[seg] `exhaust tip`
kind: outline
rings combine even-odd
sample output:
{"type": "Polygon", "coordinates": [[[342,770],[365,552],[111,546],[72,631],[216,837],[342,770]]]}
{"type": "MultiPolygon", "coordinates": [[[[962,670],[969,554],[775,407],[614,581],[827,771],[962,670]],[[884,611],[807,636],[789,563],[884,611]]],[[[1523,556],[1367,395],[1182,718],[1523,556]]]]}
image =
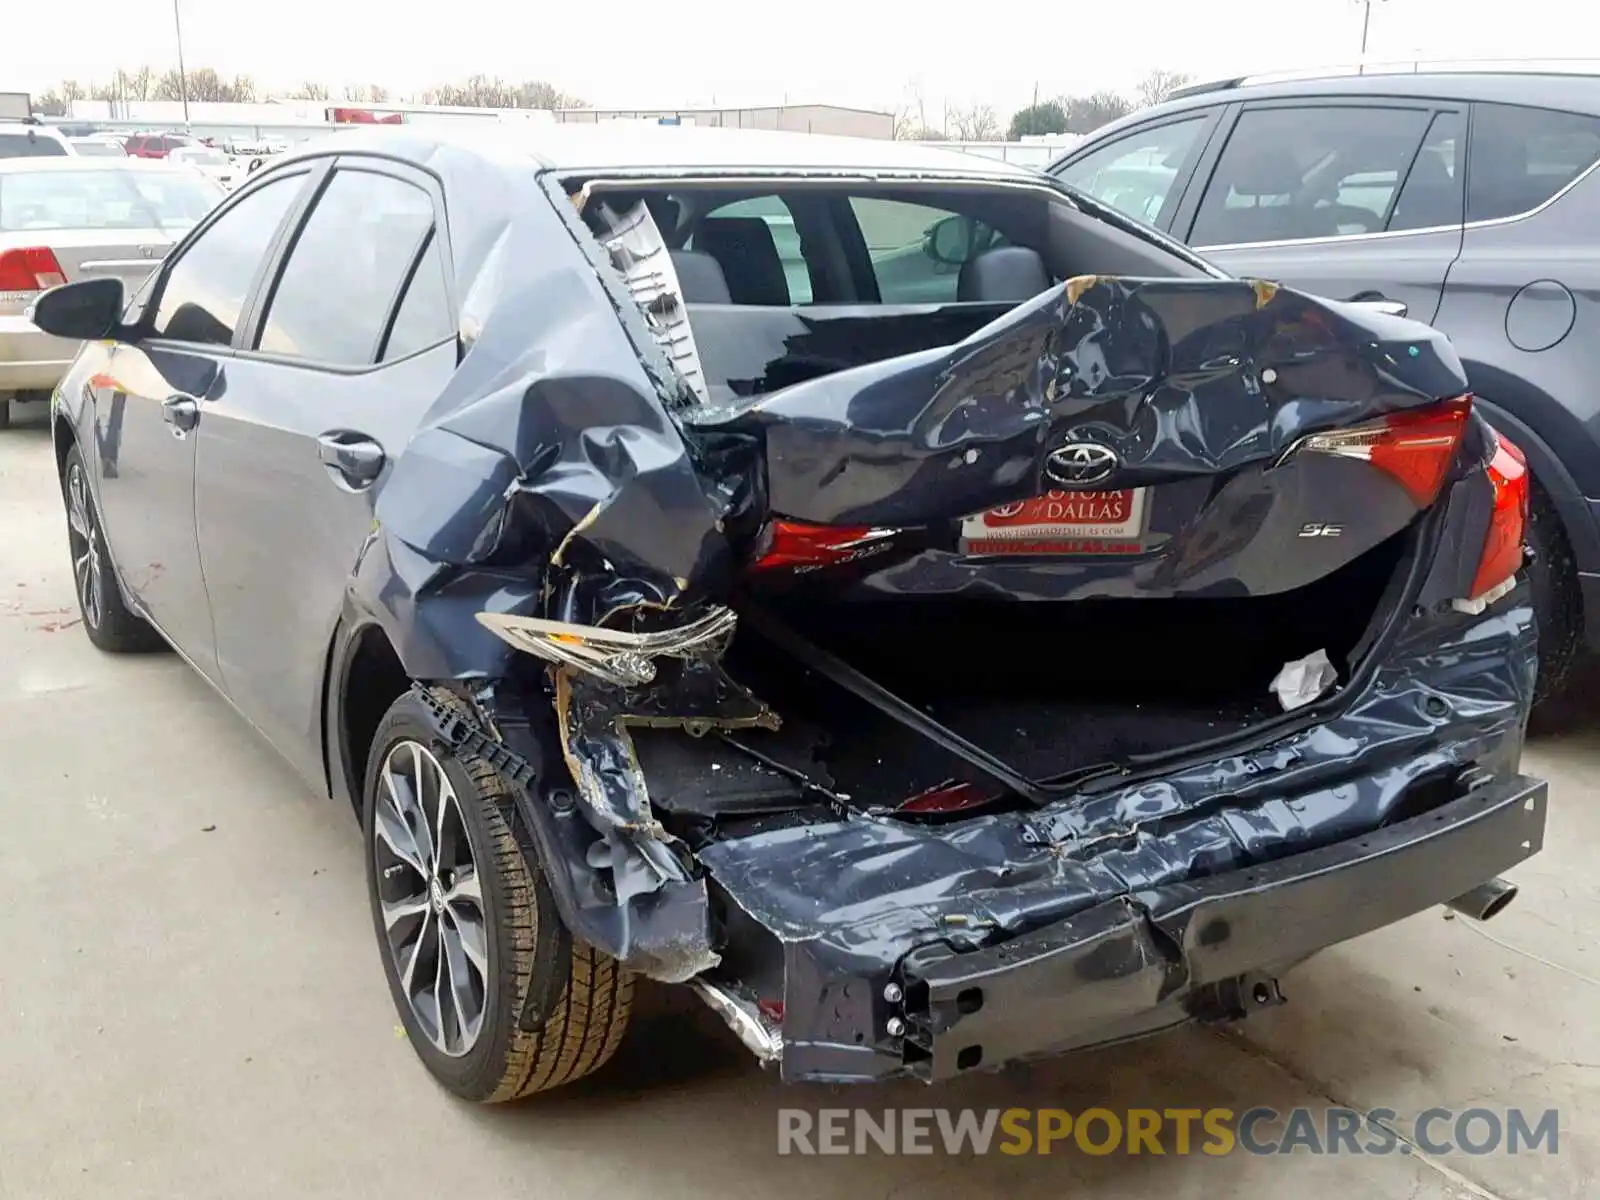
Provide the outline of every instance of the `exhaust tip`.
{"type": "Polygon", "coordinates": [[[1512,903],[1518,894],[1518,886],[1501,878],[1494,878],[1446,902],[1447,907],[1480,922],[1485,922],[1496,916],[1512,903]]]}

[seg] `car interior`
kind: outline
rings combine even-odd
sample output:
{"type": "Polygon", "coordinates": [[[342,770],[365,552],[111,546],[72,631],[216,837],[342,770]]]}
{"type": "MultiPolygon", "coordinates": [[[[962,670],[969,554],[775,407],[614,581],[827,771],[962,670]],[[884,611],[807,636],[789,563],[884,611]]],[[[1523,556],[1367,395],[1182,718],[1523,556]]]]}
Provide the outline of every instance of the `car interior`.
{"type": "Polygon", "coordinates": [[[842,369],[959,341],[1012,308],[1070,277],[1096,273],[1150,277],[1205,276],[1203,269],[1144,239],[1084,213],[1064,195],[1039,188],[812,186],[788,182],[760,191],[708,182],[647,191],[590,182],[585,218],[600,240],[642,206],[669,256],[712,399],[754,394],[842,369]],[[895,246],[870,248],[852,201],[869,198],[899,201],[909,210],[947,214],[924,227],[907,228],[895,246]],[[722,209],[757,196],[778,198],[787,217],[720,215],[722,209]],[[796,303],[791,282],[797,269],[809,282],[809,296],[796,303]],[[778,243],[797,240],[800,263],[786,264],[778,243]],[[906,302],[907,292],[937,298],[906,302]]]}

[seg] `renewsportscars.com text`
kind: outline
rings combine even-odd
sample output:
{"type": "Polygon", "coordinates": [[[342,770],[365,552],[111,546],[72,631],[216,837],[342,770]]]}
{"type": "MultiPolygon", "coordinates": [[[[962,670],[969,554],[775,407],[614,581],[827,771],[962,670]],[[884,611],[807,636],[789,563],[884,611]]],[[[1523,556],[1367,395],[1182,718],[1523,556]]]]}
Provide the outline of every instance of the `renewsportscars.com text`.
{"type": "Polygon", "coordinates": [[[1405,1122],[1389,1109],[1295,1108],[1287,1111],[1258,1107],[1240,1111],[1226,1108],[1106,1109],[942,1109],[778,1109],[778,1154],[783,1155],[915,1154],[1127,1154],[1224,1156],[1241,1152],[1256,1155],[1467,1155],[1559,1153],[1559,1112],[1555,1110],[1429,1108],[1405,1122]]]}

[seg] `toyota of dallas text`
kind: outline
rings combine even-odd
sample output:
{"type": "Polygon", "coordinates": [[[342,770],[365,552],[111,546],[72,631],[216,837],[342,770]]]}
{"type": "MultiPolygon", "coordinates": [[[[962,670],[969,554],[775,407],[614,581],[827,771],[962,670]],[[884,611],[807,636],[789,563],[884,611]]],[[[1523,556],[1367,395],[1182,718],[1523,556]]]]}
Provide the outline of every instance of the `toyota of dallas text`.
{"type": "Polygon", "coordinates": [[[1500,875],[1541,849],[1548,787],[1519,769],[1537,659],[1524,565],[1529,476],[1518,448],[1479,417],[1450,343],[1421,322],[1220,273],[1173,241],[1042,175],[935,149],[806,135],[565,127],[532,130],[364,129],[301,148],[241,184],[130,299],[115,279],[69,282],[34,301],[40,327],[87,343],[56,395],[51,420],[85,632],[108,652],[173,644],[306,779],[361,824],[377,955],[412,1049],[445,1088],[472,1101],[508,1100],[589,1074],[616,1051],[639,977],[691,988],[785,1081],[940,1080],[1283,1003],[1283,973],[1320,950],[1441,903],[1488,920],[1516,894],[1500,875]]]}

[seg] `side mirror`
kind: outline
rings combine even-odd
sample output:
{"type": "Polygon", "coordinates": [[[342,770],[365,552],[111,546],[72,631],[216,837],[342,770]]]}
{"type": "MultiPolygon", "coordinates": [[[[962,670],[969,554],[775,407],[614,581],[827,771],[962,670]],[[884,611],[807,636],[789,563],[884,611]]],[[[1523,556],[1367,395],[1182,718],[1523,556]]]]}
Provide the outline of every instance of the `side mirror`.
{"type": "Polygon", "coordinates": [[[935,222],[925,231],[923,249],[925,254],[936,262],[947,265],[962,265],[972,257],[975,237],[974,221],[959,215],[952,215],[935,222]]]}
{"type": "Polygon", "coordinates": [[[119,328],[126,301],[123,282],[115,278],[100,278],[60,285],[44,292],[31,306],[28,317],[40,330],[55,336],[75,340],[94,340],[107,337],[119,328]]]}

